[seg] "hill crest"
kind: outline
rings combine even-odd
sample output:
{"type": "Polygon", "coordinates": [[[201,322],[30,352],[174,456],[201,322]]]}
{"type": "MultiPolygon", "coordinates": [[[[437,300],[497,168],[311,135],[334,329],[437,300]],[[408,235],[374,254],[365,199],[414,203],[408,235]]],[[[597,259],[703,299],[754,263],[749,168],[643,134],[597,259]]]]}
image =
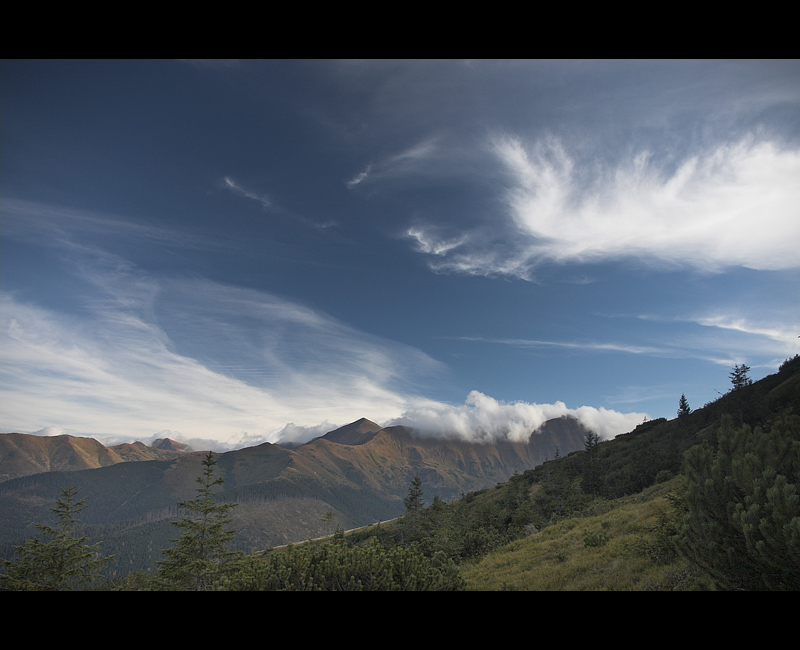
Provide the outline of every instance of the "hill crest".
{"type": "Polygon", "coordinates": [[[19,477],[46,472],[61,471],[78,471],[109,466],[120,463],[147,460],[169,460],[180,454],[191,450],[187,447],[182,451],[165,447],[149,447],[142,442],[126,443],[107,447],[94,438],[73,436],[68,434],[53,436],[42,436],[20,433],[0,433],[0,482],[19,477]]]}

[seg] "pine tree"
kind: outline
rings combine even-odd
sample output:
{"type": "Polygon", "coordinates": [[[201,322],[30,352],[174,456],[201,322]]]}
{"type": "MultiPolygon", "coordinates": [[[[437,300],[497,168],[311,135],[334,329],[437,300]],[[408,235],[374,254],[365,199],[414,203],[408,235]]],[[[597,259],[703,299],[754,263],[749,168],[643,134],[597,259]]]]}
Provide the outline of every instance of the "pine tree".
{"type": "Polygon", "coordinates": [[[410,485],[407,497],[404,499],[404,503],[406,510],[406,514],[415,514],[421,512],[424,507],[422,484],[420,477],[415,475],[410,485]]]}
{"type": "Polygon", "coordinates": [[[0,583],[3,589],[15,591],[54,591],[78,589],[100,577],[100,572],[114,556],[99,558],[100,543],[89,544],[87,535],[78,536],[79,521],[77,515],[86,508],[85,499],[75,501],[80,489],[70,486],[63,489],[52,511],[56,514],[58,522],[54,527],[36,523],[36,527],[49,542],[37,538],[26,540],[23,546],[14,547],[19,561],[2,560],[7,573],[0,577],[0,583]]]}
{"type": "Polygon", "coordinates": [[[590,494],[597,495],[601,494],[603,487],[603,468],[599,456],[598,450],[600,442],[600,438],[598,434],[593,432],[589,432],[584,440],[585,454],[583,461],[581,488],[585,494],[590,494]]]}
{"type": "Polygon", "coordinates": [[[684,394],[682,394],[679,403],[679,407],[677,413],[678,417],[682,419],[689,415],[691,413],[691,409],[687,400],[684,394]]]}
{"type": "Polygon", "coordinates": [[[589,432],[586,436],[584,442],[584,446],[585,450],[591,454],[597,453],[595,452],[600,442],[600,438],[598,433],[593,432],[589,432]]]}
{"type": "Polygon", "coordinates": [[[175,546],[162,552],[167,558],[158,563],[158,581],[169,589],[205,590],[213,588],[227,566],[238,555],[227,550],[236,532],[228,528],[231,521],[229,510],[237,505],[232,503],[216,503],[213,488],[224,483],[224,478],[214,478],[214,469],[217,462],[210,451],[202,461],[203,473],[195,480],[201,485],[197,490],[197,498],[177,503],[187,514],[172,524],[183,530],[181,537],[175,541],[175,546]]]}
{"type": "Polygon", "coordinates": [[[752,380],[747,376],[750,369],[745,363],[740,365],[735,365],[733,370],[729,375],[732,383],[733,405],[738,412],[739,419],[740,423],[744,424],[745,418],[745,401],[742,393],[742,389],[753,384],[752,380]]]}
{"type": "Polygon", "coordinates": [[[752,380],[749,378],[748,374],[750,370],[750,367],[744,364],[739,365],[737,364],[729,375],[732,385],[732,390],[738,390],[744,387],[752,384],[752,380]]]}
{"type": "Polygon", "coordinates": [[[724,416],[719,432],[716,451],[706,444],[693,447],[686,452],[684,473],[688,481],[683,503],[684,511],[675,540],[680,551],[686,558],[709,574],[721,588],[744,590],[800,590],[800,417],[795,416],[773,423],[769,429],[751,428],[745,425],[736,429],[730,416],[724,416]]]}

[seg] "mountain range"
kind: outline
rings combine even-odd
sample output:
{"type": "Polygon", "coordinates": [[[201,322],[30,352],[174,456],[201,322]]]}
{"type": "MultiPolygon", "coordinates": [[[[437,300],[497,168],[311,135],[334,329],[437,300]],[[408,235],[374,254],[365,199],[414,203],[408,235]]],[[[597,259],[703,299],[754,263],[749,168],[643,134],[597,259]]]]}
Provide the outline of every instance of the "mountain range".
{"type": "Polygon", "coordinates": [[[155,440],[150,447],[141,442],[128,443],[107,447],[92,438],[70,436],[65,434],[56,436],[41,436],[17,433],[0,434],[0,482],[19,477],[48,471],[75,471],[108,466],[116,463],[147,460],[168,460],[176,457],[180,452],[190,451],[186,445],[166,438],[155,440]]]}
{"type": "MultiPolygon", "coordinates": [[[[289,542],[297,542],[327,533],[325,515],[331,512],[336,526],[350,528],[402,515],[403,499],[414,476],[419,476],[428,502],[435,496],[445,501],[503,482],[554,457],[582,449],[589,430],[572,417],[549,420],[524,442],[471,443],[457,438],[426,438],[403,426],[382,427],[365,417],[292,449],[271,443],[216,454],[218,474],[224,481],[219,500],[239,503],[233,511],[237,549],[250,552],[289,542]]],[[[43,437],[18,433],[0,434],[0,557],[11,557],[14,546],[35,535],[34,522],[48,522],[49,511],[64,486],[77,486],[86,505],[80,519],[90,528],[92,541],[102,541],[104,552],[119,554],[115,565],[122,571],[149,568],[176,533],[170,522],[178,516],[177,502],[194,497],[204,452],[193,451],[167,439],[148,446],[140,442],[105,447],[94,439],[68,436],[43,437]]]]}

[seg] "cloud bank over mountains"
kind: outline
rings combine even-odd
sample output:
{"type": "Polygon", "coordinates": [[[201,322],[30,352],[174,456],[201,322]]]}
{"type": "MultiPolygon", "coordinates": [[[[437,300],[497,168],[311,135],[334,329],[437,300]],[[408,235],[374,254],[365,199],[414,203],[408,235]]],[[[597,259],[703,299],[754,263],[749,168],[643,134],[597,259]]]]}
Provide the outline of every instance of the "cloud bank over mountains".
{"type": "Polygon", "coordinates": [[[551,404],[541,404],[522,402],[505,403],[477,391],[471,391],[463,405],[455,406],[442,404],[410,410],[390,423],[415,429],[420,435],[438,438],[457,437],[474,443],[486,443],[507,440],[513,442],[526,442],[534,432],[548,420],[568,416],[576,418],[585,426],[605,439],[630,431],[648,417],[643,413],[622,413],[608,409],[585,406],[569,409],[562,401],[551,404]]]}

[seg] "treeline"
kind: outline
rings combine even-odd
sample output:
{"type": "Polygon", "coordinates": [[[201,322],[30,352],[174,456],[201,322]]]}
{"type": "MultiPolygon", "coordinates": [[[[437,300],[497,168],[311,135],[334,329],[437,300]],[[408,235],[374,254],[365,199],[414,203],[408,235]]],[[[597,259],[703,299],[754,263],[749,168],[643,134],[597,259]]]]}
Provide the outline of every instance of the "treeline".
{"type": "Polygon", "coordinates": [[[87,507],[84,499],[78,499],[79,489],[72,486],[63,489],[53,509],[56,519],[55,525],[37,524],[41,535],[16,548],[16,560],[3,560],[4,573],[0,575],[0,589],[10,591],[56,591],[81,589],[162,591],[189,590],[205,591],[224,590],[382,590],[462,590],[464,585],[455,563],[440,558],[431,560],[413,545],[385,547],[378,539],[359,546],[345,541],[341,531],[325,542],[312,542],[261,553],[248,554],[229,550],[236,532],[231,528],[230,511],[238,505],[232,502],[218,502],[213,489],[224,482],[214,475],[216,459],[210,452],[203,461],[203,474],[198,479],[197,497],[177,504],[183,516],[171,523],[183,533],[162,551],[155,572],[131,571],[108,577],[102,571],[117,558],[101,555],[99,543],[91,544],[78,516],[87,507]]]}

